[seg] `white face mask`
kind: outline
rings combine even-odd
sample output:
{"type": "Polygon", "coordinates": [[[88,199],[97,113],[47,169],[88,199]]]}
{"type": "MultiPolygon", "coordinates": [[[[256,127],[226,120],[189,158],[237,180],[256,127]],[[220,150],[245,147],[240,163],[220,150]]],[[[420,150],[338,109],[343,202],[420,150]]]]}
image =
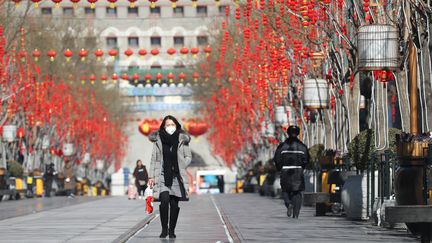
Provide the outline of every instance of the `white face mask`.
{"type": "Polygon", "coordinates": [[[165,131],[170,135],[174,134],[175,130],[176,132],[176,127],[174,126],[169,126],[165,128],[165,131]]]}

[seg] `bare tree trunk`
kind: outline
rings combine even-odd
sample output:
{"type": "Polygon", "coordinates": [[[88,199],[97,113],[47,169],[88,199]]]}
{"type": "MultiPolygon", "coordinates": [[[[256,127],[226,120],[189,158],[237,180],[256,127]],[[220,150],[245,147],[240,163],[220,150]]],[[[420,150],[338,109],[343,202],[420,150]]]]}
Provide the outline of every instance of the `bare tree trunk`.
{"type": "Polygon", "coordinates": [[[347,104],[349,113],[348,115],[349,123],[349,136],[348,141],[351,141],[356,136],[360,133],[359,117],[360,97],[360,81],[359,74],[357,74],[354,79],[353,82],[353,88],[351,92],[350,89],[349,85],[345,85],[345,89],[346,99],[347,104]]]}
{"type": "Polygon", "coordinates": [[[335,147],[333,143],[333,139],[334,135],[332,131],[333,121],[333,119],[331,119],[331,112],[328,110],[323,110],[322,113],[325,126],[325,137],[326,135],[325,144],[325,148],[328,149],[334,149],[335,147]]]}
{"type": "Polygon", "coordinates": [[[375,110],[376,112],[374,120],[375,142],[375,147],[379,150],[385,150],[388,146],[388,141],[387,143],[388,137],[388,103],[387,90],[384,86],[384,84],[374,81],[376,82],[375,87],[375,103],[376,105],[375,110]]]}

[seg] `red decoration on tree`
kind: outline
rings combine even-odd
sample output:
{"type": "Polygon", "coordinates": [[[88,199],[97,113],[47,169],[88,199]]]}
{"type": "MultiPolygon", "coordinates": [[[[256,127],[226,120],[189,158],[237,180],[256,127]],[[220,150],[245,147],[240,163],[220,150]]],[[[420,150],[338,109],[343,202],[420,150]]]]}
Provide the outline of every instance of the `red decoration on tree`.
{"type": "Polygon", "coordinates": [[[94,51],[94,55],[96,56],[97,61],[101,61],[101,59],[104,53],[101,49],[96,49],[98,50],[94,51]]]}
{"type": "Polygon", "coordinates": [[[87,50],[82,48],[79,52],[78,55],[80,56],[80,60],[82,61],[86,61],[85,60],[88,54],[88,51],[87,50]]]}
{"type": "Polygon", "coordinates": [[[54,61],[54,60],[56,56],[56,52],[53,50],[49,50],[47,53],[47,54],[50,59],[50,61],[54,61]]]}
{"type": "Polygon", "coordinates": [[[63,52],[65,53],[63,53],[66,58],[66,60],[68,63],[73,55],[73,52],[69,49],[68,49],[63,52]]]}

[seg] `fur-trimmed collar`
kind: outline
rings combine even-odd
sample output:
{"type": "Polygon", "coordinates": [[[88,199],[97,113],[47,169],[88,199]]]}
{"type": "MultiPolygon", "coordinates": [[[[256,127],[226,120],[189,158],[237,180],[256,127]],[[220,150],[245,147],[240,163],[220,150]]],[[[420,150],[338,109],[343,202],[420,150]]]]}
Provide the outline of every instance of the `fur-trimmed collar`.
{"type": "MultiPolygon", "coordinates": [[[[179,142],[182,143],[188,144],[189,143],[191,139],[190,135],[189,135],[185,132],[180,132],[179,137],[179,142]]],[[[148,137],[151,142],[157,142],[159,139],[160,141],[159,132],[157,131],[153,132],[152,132],[148,137]]]]}

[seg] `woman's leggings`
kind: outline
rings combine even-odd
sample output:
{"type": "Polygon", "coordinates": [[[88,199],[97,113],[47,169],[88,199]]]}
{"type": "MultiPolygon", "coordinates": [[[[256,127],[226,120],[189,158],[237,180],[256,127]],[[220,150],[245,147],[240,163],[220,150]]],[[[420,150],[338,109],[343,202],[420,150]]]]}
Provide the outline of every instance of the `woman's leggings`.
{"type": "Polygon", "coordinates": [[[136,185],[139,197],[140,196],[144,196],[144,193],[147,187],[147,185],[142,185],[142,186],[137,183],[136,185]]]}

